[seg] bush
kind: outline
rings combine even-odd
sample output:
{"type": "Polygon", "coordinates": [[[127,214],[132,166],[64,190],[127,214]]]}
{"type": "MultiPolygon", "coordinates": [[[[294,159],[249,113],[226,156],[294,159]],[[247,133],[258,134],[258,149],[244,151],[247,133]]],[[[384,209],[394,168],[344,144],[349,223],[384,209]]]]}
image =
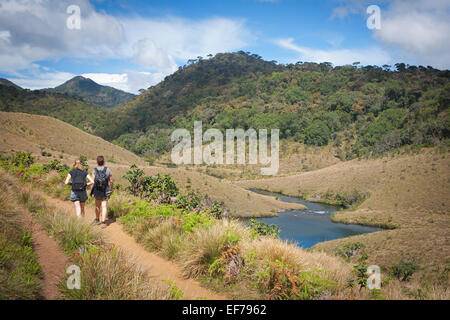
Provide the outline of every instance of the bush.
{"type": "Polygon", "coordinates": [[[330,130],[326,124],[323,121],[319,120],[315,120],[306,128],[305,137],[305,143],[311,145],[315,145],[320,146],[327,145],[329,140],[331,139],[331,134],[330,130]]]}
{"type": "Polygon", "coordinates": [[[359,242],[354,242],[356,243],[350,243],[346,244],[341,248],[336,249],[336,254],[342,257],[347,260],[348,260],[359,253],[361,249],[362,249],[366,248],[364,244],[359,242]]]}
{"type": "Polygon", "coordinates": [[[161,175],[159,174],[154,177],[145,176],[143,170],[138,168],[136,165],[132,165],[123,177],[131,183],[128,189],[134,196],[138,196],[145,199],[158,200],[166,203],[170,202],[170,198],[178,195],[178,189],[172,177],[168,174],[161,175]]]}
{"type": "Polygon", "coordinates": [[[31,166],[34,162],[34,157],[32,157],[31,153],[20,152],[16,152],[9,160],[10,163],[16,167],[23,167],[27,168],[31,166]]]}
{"type": "Polygon", "coordinates": [[[416,264],[412,262],[404,262],[395,265],[391,267],[390,273],[391,275],[401,281],[407,281],[411,278],[414,273],[420,269],[420,267],[416,264]]]}
{"type": "Polygon", "coordinates": [[[256,237],[261,235],[264,236],[270,236],[278,238],[281,231],[280,227],[275,224],[269,224],[262,222],[258,222],[254,219],[250,219],[249,226],[253,236],[256,237]]]}

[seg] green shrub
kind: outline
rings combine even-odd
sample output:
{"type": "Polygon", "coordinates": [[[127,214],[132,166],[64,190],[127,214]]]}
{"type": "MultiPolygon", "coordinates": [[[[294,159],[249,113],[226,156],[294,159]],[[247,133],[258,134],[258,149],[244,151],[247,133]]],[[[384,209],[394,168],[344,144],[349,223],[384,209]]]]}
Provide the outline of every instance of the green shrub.
{"type": "Polygon", "coordinates": [[[390,271],[391,276],[395,277],[396,278],[401,281],[407,281],[411,278],[414,273],[420,269],[419,265],[416,264],[412,262],[403,262],[392,266],[392,267],[390,271]]]}
{"type": "Polygon", "coordinates": [[[11,155],[9,162],[13,165],[17,167],[18,167],[22,166],[27,168],[31,166],[34,162],[34,157],[32,157],[31,153],[20,152],[16,152],[12,157],[11,155]]]}
{"type": "Polygon", "coordinates": [[[346,244],[341,248],[336,249],[336,254],[348,260],[359,253],[361,250],[365,248],[365,244],[358,242],[354,242],[356,243],[350,243],[346,244]]]}
{"type": "Polygon", "coordinates": [[[271,236],[276,237],[278,238],[281,231],[280,227],[275,224],[268,224],[263,222],[259,222],[254,219],[250,219],[249,224],[249,226],[253,236],[256,237],[261,235],[264,236],[271,236]]]}

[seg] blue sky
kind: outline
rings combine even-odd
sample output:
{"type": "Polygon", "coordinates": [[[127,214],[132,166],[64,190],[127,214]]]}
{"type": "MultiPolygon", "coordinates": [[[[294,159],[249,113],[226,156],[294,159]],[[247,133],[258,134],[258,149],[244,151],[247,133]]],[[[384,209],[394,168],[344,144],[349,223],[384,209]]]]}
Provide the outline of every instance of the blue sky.
{"type": "Polygon", "coordinates": [[[355,0],[265,0],[185,1],[167,0],[163,1],[83,0],[48,0],[36,1],[0,0],[0,77],[5,77],[24,87],[35,89],[56,86],[76,75],[83,75],[100,83],[135,93],[141,88],[146,88],[157,83],[191,58],[224,52],[243,50],[261,55],[264,59],[287,63],[299,61],[331,62],[336,65],[349,64],[358,61],[364,64],[392,64],[398,62],[428,65],[443,69],[450,67],[450,14],[450,0],[383,0],[377,1],[355,0]],[[368,5],[376,5],[380,7],[381,29],[371,31],[365,23],[370,15],[366,13],[368,5]],[[66,11],[71,4],[80,7],[80,29],[70,29],[65,25],[70,15],[66,11]]]}

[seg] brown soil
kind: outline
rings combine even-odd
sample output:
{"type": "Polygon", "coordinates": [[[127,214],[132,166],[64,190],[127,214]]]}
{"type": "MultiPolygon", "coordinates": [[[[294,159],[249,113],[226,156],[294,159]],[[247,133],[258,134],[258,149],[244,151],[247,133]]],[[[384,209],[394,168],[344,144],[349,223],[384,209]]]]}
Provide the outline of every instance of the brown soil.
{"type": "Polygon", "coordinates": [[[30,213],[26,213],[23,218],[24,222],[29,230],[31,230],[33,238],[34,249],[40,265],[42,269],[43,277],[41,285],[42,289],[42,295],[45,300],[54,300],[59,298],[58,283],[64,275],[66,268],[71,265],[70,259],[59,246],[55,240],[49,237],[45,230],[43,228],[30,213]]]}

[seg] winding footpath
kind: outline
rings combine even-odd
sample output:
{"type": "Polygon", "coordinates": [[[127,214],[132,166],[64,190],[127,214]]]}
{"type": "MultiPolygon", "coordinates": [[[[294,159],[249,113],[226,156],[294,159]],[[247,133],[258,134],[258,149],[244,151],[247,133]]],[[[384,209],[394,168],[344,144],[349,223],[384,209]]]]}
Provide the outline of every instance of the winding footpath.
{"type": "MultiPolygon", "coordinates": [[[[228,298],[201,286],[198,281],[191,279],[184,279],[181,268],[173,262],[165,259],[154,253],[147,251],[143,246],[136,242],[134,238],[125,232],[119,223],[113,222],[104,229],[102,231],[107,241],[121,249],[134,259],[142,269],[147,271],[149,275],[152,279],[165,280],[173,281],[176,286],[183,292],[183,299],[188,300],[206,299],[207,300],[224,300],[228,298]]],[[[73,203],[53,198],[43,194],[43,195],[50,205],[67,211],[75,215],[73,203]]],[[[89,222],[95,218],[95,208],[86,205],[86,215],[85,219],[89,222]]]]}

